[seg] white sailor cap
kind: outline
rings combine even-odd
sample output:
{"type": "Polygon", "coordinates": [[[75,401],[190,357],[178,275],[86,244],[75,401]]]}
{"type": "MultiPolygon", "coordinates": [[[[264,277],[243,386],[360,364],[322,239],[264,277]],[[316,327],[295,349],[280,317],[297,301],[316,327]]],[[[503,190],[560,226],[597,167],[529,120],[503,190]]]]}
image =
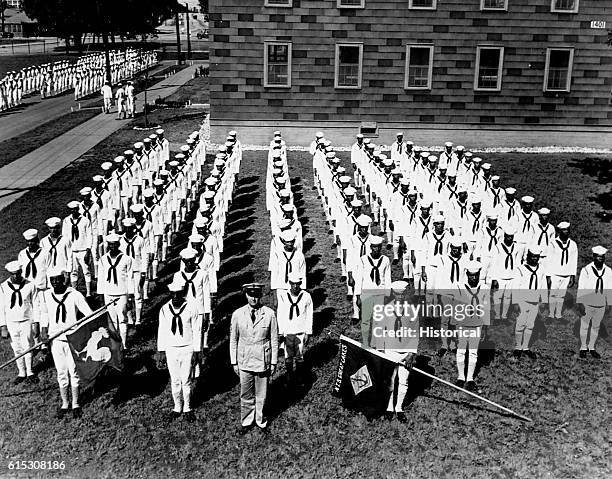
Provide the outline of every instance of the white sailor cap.
{"type": "Polygon", "coordinates": [[[301,283],[303,280],[303,275],[296,270],[292,270],[288,275],[288,281],[291,283],[301,283]]]}
{"type": "Polygon", "coordinates": [[[171,292],[179,292],[184,290],[186,284],[184,280],[180,279],[177,276],[168,286],[168,290],[171,292]]]}
{"type": "Polygon", "coordinates": [[[460,236],[456,235],[457,236],[451,236],[450,240],[449,241],[450,246],[455,247],[462,247],[463,245],[463,240],[460,236]]]}
{"type": "Polygon", "coordinates": [[[272,151],[272,157],[276,159],[277,158],[281,158],[281,151],[278,149],[276,149],[272,151]]]}
{"type": "Polygon", "coordinates": [[[120,155],[116,157],[115,157],[113,161],[114,163],[119,164],[124,162],[125,161],[125,157],[121,155],[120,155]]]}
{"type": "Polygon", "coordinates": [[[168,163],[168,165],[171,167],[177,167],[179,164],[179,162],[175,160],[173,160],[168,163]]]}
{"type": "Polygon", "coordinates": [[[417,195],[418,193],[418,189],[416,185],[413,185],[409,188],[408,195],[409,196],[417,195]]]}
{"type": "Polygon", "coordinates": [[[112,169],[113,165],[111,162],[104,162],[101,164],[101,168],[103,171],[107,171],[111,169],[112,169]]]}
{"type": "Polygon", "coordinates": [[[546,215],[550,214],[550,209],[545,207],[541,207],[537,212],[541,215],[546,215]]]}
{"type": "Polygon", "coordinates": [[[159,135],[163,135],[165,131],[166,130],[159,128],[161,129],[157,129],[156,131],[156,133],[159,137],[159,135]]]}
{"type": "Polygon", "coordinates": [[[368,138],[365,138],[364,141],[364,143],[366,146],[370,144],[371,142],[372,141],[368,138]]]}
{"type": "Polygon", "coordinates": [[[411,141],[406,141],[405,143],[407,144],[405,145],[412,146],[415,144],[411,141]]]}
{"type": "Polygon", "coordinates": [[[408,286],[408,282],[401,280],[396,280],[391,283],[391,289],[393,293],[397,294],[401,294],[406,290],[408,286]]]}
{"type": "Polygon", "coordinates": [[[227,151],[227,147],[226,148],[225,144],[219,146],[218,151],[220,153],[225,153],[227,151]]]}
{"type": "Polygon", "coordinates": [[[9,262],[5,265],[5,268],[8,272],[12,274],[17,272],[21,270],[21,265],[18,260],[14,260],[9,262]]]}
{"type": "Polygon", "coordinates": [[[528,247],[528,252],[534,255],[536,255],[538,256],[542,255],[542,248],[536,244],[533,244],[528,247]]]}
{"type": "Polygon", "coordinates": [[[318,139],[325,137],[324,136],[323,132],[319,131],[317,133],[316,131],[315,137],[318,139]]]}
{"type": "Polygon", "coordinates": [[[284,213],[293,212],[295,209],[294,205],[290,204],[285,204],[281,206],[281,209],[284,213]]]}
{"type": "MultiPolygon", "coordinates": [[[[164,185],[164,181],[160,179],[156,179],[153,181],[153,185],[156,186],[162,186],[164,185]]],[[[160,173],[161,175],[161,172],[160,173]]]]}
{"type": "Polygon", "coordinates": [[[458,145],[456,148],[456,150],[460,151],[464,151],[465,149],[466,148],[462,145],[458,145]]]}
{"type": "MultiPolygon", "coordinates": [[[[188,239],[192,244],[196,244],[203,243],[205,239],[204,236],[198,233],[194,233],[188,237],[188,239]]],[[[200,227],[202,227],[206,225],[206,221],[205,223],[204,221],[200,227]]]]}
{"type": "Polygon", "coordinates": [[[482,263],[479,261],[468,261],[466,265],[466,269],[467,273],[474,274],[478,273],[481,271],[482,267],[482,263]]]}
{"type": "Polygon", "coordinates": [[[356,189],[353,187],[349,186],[343,190],[343,193],[348,196],[351,196],[356,194],[356,189]]]}
{"type": "Polygon", "coordinates": [[[464,155],[466,158],[467,159],[471,160],[473,156],[473,153],[472,153],[468,151],[469,152],[465,152],[464,155]]]}
{"type": "Polygon", "coordinates": [[[480,196],[477,192],[472,192],[469,197],[469,201],[473,204],[479,204],[483,201],[482,200],[480,196]]]}
{"type": "Polygon", "coordinates": [[[140,213],[144,211],[144,204],[140,203],[137,203],[130,206],[130,211],[133,213],[140,213]]]}
{"type": "Polygon", "coordinates": [[[427,151],[423,151],[420,153],[420,157],[423,158],[427,158],[430,154],[431,153],[427,151]]]}
{"type": "Polygon", "coordinates": [[[566,221],[561,221],[557,226],[558,229],[563,229],[561,230],[567,229],[570,227],[570,223],[566,221]]]}
{"type": "Polygon", "coordinates": [[[169,175],[169,171],[165,169],[163,169],[159,171],[159,175],[162,176],[167,176],[169,175]]]}
{"type": "Polygon", "coordinates": [[[23,232],[23,235],[24,239],[28,241],[33,239],[37,237],[38,235],[38,230],[33,228],[30,228],[23,232]]]}
{"type": "MultiPolygon", "coordinates": [[[[394,166],[394,162],[393,160],[389,158],[385,158],[383,161],[383,166],[386,167],[390,167],[394,166]]],[[[384,155],[380,155],[381,157],[384,155]]]]}
{"type": "Polygon", "coordinates": [[[596,255],[600,255],[601,256],[606,254],[608,250],[604,247],[600,245],[598,245],[592,248],[592,253],[596,255]]]}
{"type": "Polygon", "coordinates": [[[330,140],[325,140],[324,145],[326,147],[330,147],[332,144],[330,140]]]}
{"type": "Polygon", "coordinates": [[[201,228],[207,225],[208,223],[207,219],[206,219],[202,217],[198,217],[194,220],[193,225],[197,228],[201,228]]]}
{"type": "Polygon", "coordinates": [[[430,163],[434,163],[438,161],[438,157],[430,154],[428,157],[428,159],[430,163]]]}
{"type": "Polygon", "coordinates": [[[432,200],[428,198],[425,198],[421,200],[420,204],[420,208],[423,209],[431,208],[432,206],[432,200]]]}
{"type": "Polygon", "coordinates": [[[500,177],[499,175],[493,175],[491,178],[492,181],[499,181],[500,177]]]}
{"type": "Polygon", "coordinates": [[[109,233],[111,234],[106,235],[105,240],[108,243],[116,243],[120,241],[120,236],[117,234],[113,232],[109,233]]]}
{"type": "Polygon", "coordinates": [[[205,199],[211,199],[215,197],[215,192],[208,190],[210,191],[204,191],[206,192],[202,193],[202,197],[205,199]]]}
{"type": "Polygon", "coordinates": [[[516,227],[509,223],[503,227],[503,231],[505,235],[512,236],[514,236],[516,233],[516,227]]]}
{"type": "Polygon", "coordinates": [[[125,150],[123,154],[125,156],[132,156],[134,155],[134,151],[130,149],[126,150],[125,150]]]}
{"type": "Polygon", "coordinates": [[[372,220],[370,216],[363,214],[356,219],[356,222],[359,227],[360,226],[365,227],[369,227],[372,222],[372,220]]]}
{"type": "Polygon", "coordinates": [[[410,183],[409,179],[405,177],[402,177],[400,180],[400,185],[404,186],[408,186],[410,183]]]}
{"type": "Polygon", "coordinates": [[[67,207],[70,209],[76,209],[80,207],[80,205],[79,201],[73,200],[67,203],[67,207]]]}
{"type": "Polygon", "coordinates": [[[478,157],[473,157],[473,160],[472,158],[473,163],[474,163],[478,164],[482,162],[482,158],[478,157]]]}
{"type": "Polygon", "coordinates": [[[144,198],[148,198],[153,197],[155,192],[154,191],[152,188],[145,188],[143,191],[143,196],[144,198]]]}
{"type": "Polygon", "coordinates": [[[514,195],[516,193],[516,189],[513,187],[508,187],[505,189],[505,193],[510,195],[514,195]]]}
{"type": "Polygon", "coordinates": [[[446,147],[448,148],[453,146],[453,143],[451,142],[446,142],[445,144],[445,148],[446,147]]]}
{"type": "Polygon", "coordinates": [[[373,235],[370,240],[370,245],[373,246],[377,246],[382,245],[383,241],[382,237],[381,237],[377,235],[373,235]]]}
{"type": "Polygon", "coordinates": [[[291,196],[289,191],[288,189],[284,189],[279,192],[279,196],[283,198],[289,198],[291,196]]]}
{"type": "Polygon", "coordinates": [[[433,223],[438,223],[445,222],[445,220],[444,216],[440,214],[435,214],[432,219],[433,223]]]}
{"type": "Polygon", "coordinates": [[[191,248],[188,247],[180,251],[179,255],[181,259],[186,260],[190,260],[196,258],[197,254],[197,252],[195,249],[191,248]]]}
{"type": "Polygon", "coordinates": [[[142,149],[144,147],[144,143],[142,142],[135,142],[137,143],[133,143],[135,144],[133,145],[135,149],[142,149]]]}
{"type": "Polygon", "coordinates": [[[521,198],[521,202],[530,204],[534,202],[534,198],[531,196],[524,196],[521,198]]]}
{"type": "MultiPolygon", "coordinates": [[[[339,177],[339,182],[342,183],[350,183],[351,179],[351,177],[347,175],[344,175],[339,177]]],[[[337,169],[340,170],[340,168],[337,169]]]]}
{"type": "Polygon", "coordinates": [[[355,208],[363,206],[363,201],[358,199],[353,199],[350,204],[351,204],[352,207],[355,208]]]}
{"type": "Polygon", "coordinates": [[[122,221],[122,225],[125,227],[130,227],[135,226],[136,222],[135,218],[129,217],[128,218],[124,218],[122,221]]]}
{"type": "Polygon", "coordinates": [[[273,134],[276,138],[276,136],[281,136],[281,131],[277,130],[273,132],[273,134]]]}
{"type": "Polygon", "coordinates": [[[403,136],[404,134],[404,133],[400,131],[401,132],[397,132],[396,135],[396,136],[400,137],[398,136],[403,136]]]}
{"type": "Polygon", "coordinates": [[[490,170],[491,168],[491,164],[489,163],[486,163],[482,164],[481,168],[484,170],[490,170]]]}
{"type": "Polygon", "coordinates": [[[51,217],[46,220],[45,223],[49,228],[52,228],[60,225],[61,221],[61,219],[57,217],[51,217]]]}
{"type": "Polygon", "coordinates": [[[335,158],[335,152],[331,151],[333,152],[329,152],[325,154],[326,158],[331,159],[331,158],[335,158]]]}
{"type": "Polygon", "coordinates": [[[92,181],[95,183],[102,183],[100,182],[104,181],[104,177],[101,175],[95,175],[92,177],[92,181]]]}
{"type": "Polygon", "coordinates": [[[208,186],[213,186],[217,184],[218,180],[214,177],[209,177],[205,179],[204,183],[208,186]]]}
{"type": "Polygon", "coordinates": [[[279,222],[279,226],[281,229],[285,229],[289,227],[290,227],[293,222],[293,220],[288,218],[281,218],[279,222]]]}
{"type": "Polygon", "coordinates": [[[64,267],[60,266],[55,266],[47,269],[47,277],[50,278],[61,276],[63,277],[66,272],[64,267]]]}
{"type": "Polygon", "coordinates": [[[295,241],[296,237],[296,233],[292,229],[288,229],[281,232],[279,236],[282,242],[288,242],[295,241]]]}
{"type": "Polygon", "coordinates": [[[190,149],[189,145],[182,145],[180,148],[181,151],[184,152],[188,152],[190,149]]]}
{"type": "Polygon", "coordinates": [[[234,130],[230,131],[229,131],[228,135],[234,137],[238,136],[237,135],[237,132],[234,130]]]}
{"type": "Polygon", "coordinates": [[[498,213],[495,211],[491,211],[486,215],[487,219],[496,220],[498,219],[498,213]]]}
{"type": "Polygon", "coordinates": [[[364,137],[364,135],[360,133],[361,134],[357,134],[356,137],[358,139],[363,139],[364,137]]]}
{"type": "Polygon", "coordinates": [[[80,195],[83,196],[88,196],[91,194],[92,190],[92,188],[90,187],[83,187],[79,192],[80,195]]]}
{"type": "Polygon", "coordinates": [[[288,177],[287,176],[283,174],[275,178],[275,181],[280,184],[286,183],[288,181],[288,177]]]}

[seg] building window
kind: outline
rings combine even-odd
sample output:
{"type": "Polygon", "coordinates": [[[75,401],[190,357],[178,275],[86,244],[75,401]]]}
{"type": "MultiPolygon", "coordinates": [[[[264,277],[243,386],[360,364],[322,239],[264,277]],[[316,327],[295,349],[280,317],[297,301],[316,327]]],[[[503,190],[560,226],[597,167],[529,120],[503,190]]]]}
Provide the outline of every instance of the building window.
{"type": "Polygon", "coordinates": [[[265,7],[292,7],[292,0],[265,0],[265,7]]]}
{"type": "Polygon", "coordinates": [[[504,47],[497,47],[479,46],[477,49],[474,90],[499,91],[501,88],[502,72],[504,47]]]}
{"type": "Polygon", "coordinates": [[[291,61],[292,43],[265,42],[264,47],[264,87],[283,87],[287,88],[291,87],[291,61]]]}
{"type": "Polygon", "coordinates": [[[544,83],[544,91],[558,91],[569,92],[570,90],[573,59],[574,52],[572,48],[558,48],[560,49],[548,48],[546,55],[546,63],[544,83]]]}
{"type": "Polygon", "coordinates": [[[426,45],[421,44],[417,45],[407,45],[406,62],[405,89],[431,89],[433,56],[433,45],[426,45]]]}
{"type": "Polygon", "coordinates": [[[507,10],[507,1],[509,0],[481,0],[481,10],[498,10],[503,11],[507,10]]]}
{"type": "Polygon", "coordinates": [[[414,9],[432,9],[430,10],[436,9],[436,0],[409,0],[409,8],[414,9]]]}
{"type": "Polygon", "coordinates": [[[365,8],[365,0],[337,0],[337,8],[365,8]]]}
{"type": "Polygon", "coordinates": [[[335,88],[350,88],[357,89],[361,88],[362,65],[363,49],[363,44],[353,44],[336,44],[335,67],[335,88]]]}
{"type": "Polygon", "coordinates": [[[578,13],[578,6],[579,0],[551,0],[551,12],[570,13],[578,13]]]}

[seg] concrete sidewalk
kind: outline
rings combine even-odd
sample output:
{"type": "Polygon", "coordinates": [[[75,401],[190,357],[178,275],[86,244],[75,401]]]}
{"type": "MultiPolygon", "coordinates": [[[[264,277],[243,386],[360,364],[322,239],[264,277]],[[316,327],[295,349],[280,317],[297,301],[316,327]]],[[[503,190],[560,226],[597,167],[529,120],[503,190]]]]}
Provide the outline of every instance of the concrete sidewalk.
{"type": "MultiPolygon", "coordinates": [[[[100,142],[125,125],[129,124],[131,120],[116,120],[116,113],[111,114],[100,114],[26,155],[0,169],[0,211],[24,194],[30,189],[34,188],[60,170],[80,157],[100,142]]],[[[147,101],[151,102],[158,97],[164,98],[172,94],[192,77],[193,68],[186,68],[156,85],[153,90],[149,90],[147,101]]],[[[144,100],[144,94],[137,94],[137,101],[140,106],[144,100]]]]}
{"type": "MultiPolygon", "coordinates": [[[[34,129],[43,124],[56,119],[69,113],[72,106],[77,109],[80,102],[82,107],[87,107],[100,100],[101,96],[78,101],[75,101],[73,91],[56,97],[45,99],[43,100],[37,95],[26,98],[20,106],[0,114],[0,142],[14,137],[26,132],[34,129]]],[[[174,62],[163,62],[152,68],[149,74],[152,75],[174,64],[174,62]]],[[[159,84],[152,87],[157,88],[159,84]]]]}

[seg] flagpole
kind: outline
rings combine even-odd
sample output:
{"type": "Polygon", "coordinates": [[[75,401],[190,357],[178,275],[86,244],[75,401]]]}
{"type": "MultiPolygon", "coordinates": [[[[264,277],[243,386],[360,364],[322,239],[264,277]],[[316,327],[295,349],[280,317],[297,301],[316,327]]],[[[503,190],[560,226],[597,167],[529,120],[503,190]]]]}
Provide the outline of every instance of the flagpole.
{"type": "MultiPolygon", "coordinates": [[[[527,422],[534,422],[531,418],[527,417],[516,412],[484,397],[467,390],[447,381],[413,366],[408,368],[404,362],[395,360],[387,355],[388,360],[406,368],[410,370],[415,371],[423,375],[440,382],[461,392],[467,394],[488,404],[498,408],[510,414],[527,422]]],[[[334,334],[341,337],[342,335],[330,329],[326,329],[330,334],[334,334]]],[[[360,343],[365,350],[368,350],[372,348],[366,348],[360,343]]]]}
{"type": "Polygon", "coordinates": [[[48,338],[46,341],[41,341],[25,351],[0,365],[0,370],[11,364],[27,354],[37,349],[43,345],[50,342],[68,331],[80,325],[97,317],[103,313],[108,307],[118,301],[119,297],[111,301],[93,312],[90,315],[83,318],[70,326],[48,338]]]}

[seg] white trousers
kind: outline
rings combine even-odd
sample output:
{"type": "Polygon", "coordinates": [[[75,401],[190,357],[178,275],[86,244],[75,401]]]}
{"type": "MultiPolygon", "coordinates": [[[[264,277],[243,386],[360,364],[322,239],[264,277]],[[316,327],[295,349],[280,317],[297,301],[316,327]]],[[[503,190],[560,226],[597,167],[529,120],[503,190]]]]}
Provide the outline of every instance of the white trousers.
{"type": "Polygon", "coordinates": [[[564,300],[570,280],[570,276],[551,275],[551,283],[549,303],[549,315],[556,319],[561,319],[562,315],[562,308],[564,300]]]}
{"type": "Polygon", "coordinates": [[[79,379],[73,357],[69,345],[67,341],[53,340],[51,348],[52,355],[57,372],[57,377],[60,388],[67,388],[70,386],[76,389],[79,385],[79,379]]]}
{"type": "Polygon", "coordinates": [[[522,302],[519,304],[520,308],[520,313],[516,321],[515,331],[516,349],[521,350],[528,350],[531,336],[533,331],[534,325],[539,309],[539,303],[522,302]]]}
{"type": "Polygon", "coordinates": [[[478,352],[478,348],[480,340],[480,328],[472,328],[457,326],[458,335],[456,359],[458,372],[458,379],[461,380],[473,381],[474,377],[474,373],[477,361],[478,352]],[[478,330],[477,337],[465,337],[461,332],[463,330],[466,334],[471,330],[478,330]],[[468,361],[467,378],[465,375],[466,349],[467,351],[468,361]]]}
{"type": "Polygon", "coordinates": [[[108,307],[108,314],[114,326],[120,334],[124,348],[126,347],[127,337],[128,313],[127,315],[128,295],[113,296],[104,294],[105,305],[114,299],[118,298],[118,301],[108,307]]]}
{"type": "Polygon", "coordinates": [[[402,366],[397,366],[394,371],[391,380],[392,391],[387,408],[387,412],[403,412],[402,406],[407,393],[408,388],[409,370],[402,366]],[[394,405],[393,391],[396,377],[398,378],[398,382],[397,397],[394,405]]]}
{"type": "Polygon", "coordinates": [[[183,347],[170,347],[165,351],[168,369],[170,375],[172,396],[174,403],[174,412],[187,412],[191,411],[190,405],[191,389],[191,380],[190,376],[193,351],[189,346],[183,347]]]}
{"type": "MultiPolygon", "coordinates": [[[[32,331],[32,324],[29,320],[17,322],[8,320],[7,323],[7,328],[11,338],[11,345],[14,351],[15,357],[21,354],[34,345],[34,341],[32,331]]],[[[32,375],[32,354],[28,353],[16,361],[19,376],[23,377],[32,375]]]]}
{"type": "Polygon", "coordinates": [[[498,318],[502,319],[507,317],[509,308],[511,304],[512,298],[511,291],[511,287],[512,279],[497,279],[499,288],[493,294],[494,310],[495,308],[496,314],[499,310],[499,314],[498,318]]]}
{"type": "Polygon", "coordinates": [[[595,350],[595,344],[597,340],[600,326],[606,308],[602,306],[593,306],[585,305],[585,314],[581,319],[580,335],[581,343],[581,350],[595,350]]]}
{"type": "Polygon", "coordinates": [[[86,251],[73,251],[73,266],[71,274],[71,282],[78,282],[79,272],[79,268],[83,271],[83,275],[86,283],[91,283],[92,279],[90,267],[88,263],[85,259],[86,255],[86,251]]]}

